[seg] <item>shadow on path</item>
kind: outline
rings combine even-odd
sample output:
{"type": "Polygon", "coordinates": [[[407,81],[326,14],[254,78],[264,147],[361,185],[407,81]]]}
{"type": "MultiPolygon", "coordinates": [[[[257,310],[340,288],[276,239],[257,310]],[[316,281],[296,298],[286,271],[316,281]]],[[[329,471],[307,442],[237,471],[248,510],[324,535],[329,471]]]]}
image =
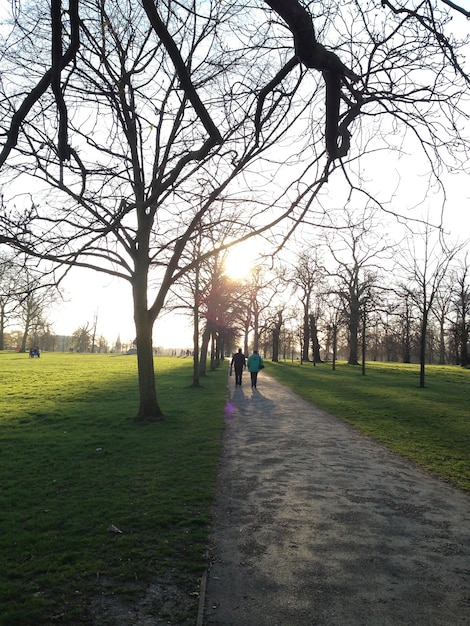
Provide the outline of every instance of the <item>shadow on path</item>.
{"type": "Polygon", "coordinates": [[[450,626],[470,624],[470,498],[365,437],[337,419],[312,406],[263,372],[259,378],[259,389],[251,391],[250,384],[234,389],[230,378],[223,459],[221,463],[211,538],[211,566],[207,576],[204,621],[205,626],[450,626]]]}

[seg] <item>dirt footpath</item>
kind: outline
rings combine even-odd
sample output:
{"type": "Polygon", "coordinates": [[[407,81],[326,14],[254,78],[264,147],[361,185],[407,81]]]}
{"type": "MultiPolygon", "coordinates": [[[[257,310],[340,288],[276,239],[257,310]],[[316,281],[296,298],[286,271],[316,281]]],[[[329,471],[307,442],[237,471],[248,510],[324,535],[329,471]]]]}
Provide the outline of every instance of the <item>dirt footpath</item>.
{"type": "Polygon", "coordinates": [[[470,497],[436,479],[322,411],[310,405],[262,372],[256,390],[252,391],[245,375],[242,388],[234,388],[234,378],[229,378],[229,401],[226,411],[227,424],[211,540],[211,567],[208,573],[203,621],[206,626],[452,626],[470,624],[470,497]]]}

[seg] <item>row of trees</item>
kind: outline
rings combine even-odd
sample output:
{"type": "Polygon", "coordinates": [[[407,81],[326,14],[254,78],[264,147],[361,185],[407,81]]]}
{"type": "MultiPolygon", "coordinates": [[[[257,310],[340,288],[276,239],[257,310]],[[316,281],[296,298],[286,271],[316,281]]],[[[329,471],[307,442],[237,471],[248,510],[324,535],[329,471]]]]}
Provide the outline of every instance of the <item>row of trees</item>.
{"type": "Polygon", "coordinates": [[[464,245],[446,246],[442,231],[424,224],[421,234],[414,233],[410,245],[387,243],[374,224],[375,216],[370,214],[355,222],[352,216],[319,239],[316,246],[292,253],[289,263],[278,264],[276,273],[257,266],[248,281],[233,282],[224,274],[223,265],[213,261],[206,273],[206,297],[204,303],[205,328],[203,338],[211,336],[216,356],[226,348],[234,349],[234,342],[240,338],[245,351],[252,345],[263,350],[265,355],[276,361],[299,354],[302,361],[310,361],[314,364],[326,359],[334,363],[339,355],[353,365],[358,365],[367,359],[421,363],[420,385],[424,386],[425,363],[469,365],[470,311],[470,259],[464,245]]]}
{"type": "Polygon", "coordinates": [[[438,0],[402,4],[389,1],[356,0],[313,2],[306,0],[260,0],[251,4],[229,1],[155,0],[46,0],[12,3],[12,20],[1,27],[0,160],[3,193],[0,212],[0,243],[65,273],[77,265],[128,281],[132,287],[140,396],[137,419],[160,419],[162,412],[157,400],[151,331],[173,288],[211,256],[220,255],[226,247],[262,232],[288,237],[306,218],[313,225],[329,204],[325,192],[333,180],[345,198],[354,194],[380,206],[390,200],[362,179],[363,168],[380,160],[383,172],[387,172],[390,152],[405,149],[422,155],[430,179],[440,186],[442,169],[467,167],[468,78],[462,48],[467,42],[451,33],[450,18],[462,16],[456,3],[450,9],[438,0]]]}
{"type": "MultiPolygon", "coordinates": [[[[20,353],[27,351],[32,348],[37,347],[46,352],[68,352],[91,353],[107,353],[116,350],[114,346],[110,346],[109,341],[102,335],[98,336],[94,344],[92,340],[92,334],[87,330],[86,325],[77,329],[70,335],[57,335],[53,330],[51,326],[47,325],[40,328],[34,327],[26,336],[26,342],[24,342],[25,333],[23,328],[14,328],[4,333],[4,344],[2,349],[9,350],[14,350],[20,353]]],[[[119,349],[127,350],[130,343],[119,349]]]]}
{"type": "MultiPolygon", "coordinates": [[[[424,363],[469,365],[470,309],[470,261],[464,246],[445,247],[441,231],[426,226],[421,236],[413,235],[413,247],[401,248],[386,242],[375,228],[373,214],[354,222],[352,214],[347,221],[319,239],[313,251],[309,248],[291,254],[290,262],[278,263],[276,271],[270,270],[262,263],[252,270],[249,279],[236,281],[227,276],[223,256],[211,257],[196,267],[186,282],[175,291],[172,307],[191,309],[194,326],[194,385],[206,372],[208,354],[212,368],[216,367],[223,356],[234,351],[240,340],[245,352],[255,347],[274,360],[295,358],[315,364],[325,360],[347,359],[349,364],[356,365],[368,359],[387,361],[420,362],[423,366],[421,383],[424,387],[424,363]]],[[[79,328],[69,337],[56,337],[48,321],[48,312],[57,300],[58,291],[15,260],[2,256],[0,278],[0,338],[4,349],[6,335],[22,353],[30,346],[37,345],[46,350],[89,352],[123,351],[119,337],[111,349],[103,336],[97,336],[97,318],[79,328]],[[20,325],[22,329],[5,334],[8,325],[20,325]]]]}

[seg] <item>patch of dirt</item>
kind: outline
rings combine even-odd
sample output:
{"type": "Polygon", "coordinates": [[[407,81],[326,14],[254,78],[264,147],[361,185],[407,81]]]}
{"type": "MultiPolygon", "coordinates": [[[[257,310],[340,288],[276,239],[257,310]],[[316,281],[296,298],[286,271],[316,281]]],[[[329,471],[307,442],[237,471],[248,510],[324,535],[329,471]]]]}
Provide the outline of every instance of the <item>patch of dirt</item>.
{"type": "Polygon", "coordinates": [[[195,626],[199,600],[199,589],[189,590],[180,585],[169,576],[162,578],[157,578],[147,584],[140,583],[116,584],[105,578],[100,578],[97,586],[96,593],[89,598],[88,607],[89,623],[95,626],[128,626],[132,625],[145,626],[195,626]]]}

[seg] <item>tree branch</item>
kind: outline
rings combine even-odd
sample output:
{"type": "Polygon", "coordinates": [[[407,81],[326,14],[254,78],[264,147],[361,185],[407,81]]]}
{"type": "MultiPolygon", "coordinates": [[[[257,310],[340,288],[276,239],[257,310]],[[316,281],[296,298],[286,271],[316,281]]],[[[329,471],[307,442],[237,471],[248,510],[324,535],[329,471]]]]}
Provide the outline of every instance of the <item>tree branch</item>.
{"type": "MultiPolygon", "coordinates": [[[[43,95],[52,83],[54,74],[53,69],[51,68],[45,72],[41,79],[26,97],[23,101],[18,110],[13,114],[11,122],[10,128],[7,134],[7,139],[0,154],[0,167],[4,164],[10,153],[17,144],[20,129],[28,114],[34,105],[43,95]]],[[[79,12],[78,10],[79,0],[69,0],[70,31],[70,43],[68,48],[65,53],[61,58],[59,67],[61,71],[74,60],[79,47],[79,12]]]]}
{"type": "Polygon", "coordinates": [[[191,80],[189,72],[173,39],[159,15],[155,6],[154,0],[142,0],[142,5],[155,32],[165,47],[172,61],[179,78],[182,87],[203,125],[213,141],[217,144],[222,144],[222,139],[221,135],[200,98],[191,80]]]}
{"type": "Polygon", "coordinates": [[[326,84],[326,124],[325,128],[326,148],[331,160],[345,156],[349,147],[349,141],[345,141],[343,136],[340,148],[338,145],[339,130],[338,132],[341,91],[341,83],[346,78],[355,81],[360,80],[358,76],[343,63],[336,54],[328,50],[322,45],[317,42],[311,15],[297,0],[265,0],[266,4],[284,20],[293,34],[295,53],[300,62],[309,68],[321,71],[326,84]]]}
{"type": "Polygon", "coordinates": [[[254,120],[256,133],[255,142],[255,146],[258,147],[262,128],[261,116],[264,103],[267,96],[274,88],[282,82],[282,81],[299,62],[298,57],[292,57],[286,64],[276,75],[275,77],[260,90],[258,97],[258,101],[254,120]]]}
{"type": "Polygon", "coordinates": [[[465,10],[464,8],[456,4],[450,0],[442,0],[442,2],[450,7],[466,16],[468,19],[470,16],[470,11],[465,10]]]}
{"type": "Polygon", "coordinates": [[[293,34],[294,40],[295,53],[299,59],[306,67],[323,71],[330,71],[347,77],[352,80],[356,81],[360,78],[342,62],[336,54],[328,50],[322,45],[317,42],[311,15],[308,12],[297,0],[264,0],[286,23],[293,34]]]}
{"type": "Polygon", "coordinates": [[[58,155],[61,162],[69,160],[70,156],[70,151],[68,143],[68,115],[63,93],[61,87],[62,56],[63,52],[62,45],[62,0],[51,0],[51,18],[52,34],[51,39],[52,47],[51,86],[56,103],[59,121],[58,138],[58,155]]]}

